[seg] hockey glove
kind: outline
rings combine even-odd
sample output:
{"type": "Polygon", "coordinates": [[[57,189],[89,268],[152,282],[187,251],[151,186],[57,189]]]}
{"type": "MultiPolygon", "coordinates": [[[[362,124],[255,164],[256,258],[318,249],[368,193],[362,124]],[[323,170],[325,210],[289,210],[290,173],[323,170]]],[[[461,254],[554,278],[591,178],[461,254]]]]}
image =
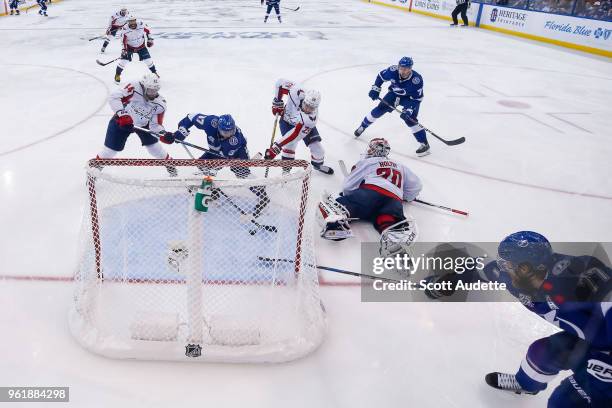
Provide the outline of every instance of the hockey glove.
{"type": "Polygon", "coordinates": [[[272,113],[275,115],[283,115],[284,111],[284,105],[283,101],[277,98],[274,98],[272,104],[272,113]]]}
{"type": "Polygon", "coordinates": [[[133,125],[133,121],[131,117],[126,111],[122,110],[121,110],[116,113],[117,117],[117,123],[120,127],[131,126],[133,125]]]}
{"type": "Polygon", "coordinates": [[[276,143],[275,143],[268,149],[266,149],[264,157],[267,160],[271,160],[275,158],[281,151],[281,146],[276,143]]]}
{"type": "Polygon", "coordinates": [[[182,141],[189,135],[189,131],[185,128],[181,126],[178,129],[175,133],[174,131],[174,138],[178,140],[182,141]]]}
{"type": "Polygon", "coordinates": [[[160,142],[167,144],[173,144],[175,140],[175,137],[173,133],[171,132],[164,131],[160,133],[160,137],[159,138],[160,142]]]}
{"type": "Polygon", "coordinates": [[[122,50],[120,58],[123,59],[127,59],[125,60],[129,59],[129,55],[127,50],[123,49],[125,50],[122,50]]]}
{"type": "Polygon", "coordinates": [[[149,48],[153,46],[154,44],[154,43],[153,39],[148,39],[146,45],[149,48]]]}
{"type": "Polygon", "coordinates": [[[378,99],[379,99],[381,88],[375,85],[373,85],[368,95],[371,99],[375,101],[378,99]]]}

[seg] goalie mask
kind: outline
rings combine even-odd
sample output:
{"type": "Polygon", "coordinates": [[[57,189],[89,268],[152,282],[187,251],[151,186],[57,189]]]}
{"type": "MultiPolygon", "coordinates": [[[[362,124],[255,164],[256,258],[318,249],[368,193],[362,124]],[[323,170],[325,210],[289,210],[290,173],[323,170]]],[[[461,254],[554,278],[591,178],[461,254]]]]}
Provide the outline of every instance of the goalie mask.
{"type": "Polygon", "coordinates": [[[369,142],[366,154],[367,157],[387,157],[390,152],[390,147],[389,143],[386,139],[382,138],[374,138],[369,142]]]}
{"type": "Polygon", "coordinates": [[[381,233],[379,252],[381,256],[386,257],[392,256],[396,254],[407,254],[412,257],[413,256],[411,248],[418,236],[418,231],[415,220],[411,218],[407,218],[390,226],[381,233]]]}
{"type": "Polygon", "coordinates": [[[153,100],[159,96],[160,82],[156,74],[149,73],[144,76],[140,82],[143,88],[144,92],[144,97],[148,100],[153,100]]]}

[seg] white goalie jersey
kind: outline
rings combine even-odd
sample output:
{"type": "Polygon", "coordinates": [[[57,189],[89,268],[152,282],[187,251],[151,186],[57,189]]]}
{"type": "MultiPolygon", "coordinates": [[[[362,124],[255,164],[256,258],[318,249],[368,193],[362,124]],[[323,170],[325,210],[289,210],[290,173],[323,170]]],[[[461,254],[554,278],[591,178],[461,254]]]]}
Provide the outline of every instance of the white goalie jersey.
{"type": "Polygon", "coordinates": [[[125,110],[132,118],[134,125],[140,127],[148,127],[151,131],[158,132],[164,130],[163,125],[163,119],[166,108],[166,101],[161,95],[153,100],[146,99],[144,95],[144,88],[140,82],[128,83],[124,88],[113,91],[109,98],[109,105],[114,112],[125,110]]]}
{"type": "Polygon", "coordinates": [[[357,189],[362,185],[366,185],[370,188],[380,193],[400,200],[411,201],[417,197],[422,188],[421,180],[406,166],[384,157],[368,157],[359,161],[344,181],[343,192],[345,194],[357,189]]]}

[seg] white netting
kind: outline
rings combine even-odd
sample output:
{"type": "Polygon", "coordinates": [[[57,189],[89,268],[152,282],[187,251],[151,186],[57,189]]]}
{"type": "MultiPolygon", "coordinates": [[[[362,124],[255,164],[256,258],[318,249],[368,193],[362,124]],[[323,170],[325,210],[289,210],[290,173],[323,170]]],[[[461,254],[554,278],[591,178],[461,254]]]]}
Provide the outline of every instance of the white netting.
{"type": "Polygon", "coordinates": [[[90,160],[87,176],[88,200],[82,229],[74,308],[70,312],[70,328],[84,348],[110,357],[173,360],[232,362],[276,362],[292,360],[311,352],[322,342],[325,331],[325,314],[319,296],[312,235],[313,207],[309,196],[310,166],[304,161],[139,160],[138,159],[90,160]],[[212,179],[212,196],[206,213],[195,209],[203,178],[194,172],[216,173],[212,179]],[[168,166],[178,169],[178,177],[168,177],[168,166]]]}

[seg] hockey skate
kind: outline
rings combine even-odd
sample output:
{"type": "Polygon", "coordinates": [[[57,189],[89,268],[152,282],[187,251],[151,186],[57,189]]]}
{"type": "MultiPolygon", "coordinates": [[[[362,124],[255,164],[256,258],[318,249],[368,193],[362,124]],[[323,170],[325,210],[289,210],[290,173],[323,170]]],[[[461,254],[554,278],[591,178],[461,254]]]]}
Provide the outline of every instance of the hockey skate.
{"type": "Polygon", "coordinates": [[[517,394],[523,394],[535,395],[540,391],[528,391],[523,389],[518,382],[514,374],[510,374],[495,372],[493,372],[486,375],[485,378],[486,383],[492,387],[501,390],[513,392],[517,394]]]}
{"type": "Polygon", "coordinates": [[[354,132],[355,137],[359,137],[365,130],[366,128],[360,125],[354,132]]]}
{"type": "Polygon", "coordinates": [[[422,157],[430,154],[430,148],[429,144],[425,143],[421,143],[420,147],[416,150],[416,152],[417,156],[422,157]]]}
{"type": "Polygon", "coordinates": [[[319,171],[325,174],[330,175],[334,174],[334,170],[331,167],[311,161],[311,163],[314,169],[319,171]]]}

